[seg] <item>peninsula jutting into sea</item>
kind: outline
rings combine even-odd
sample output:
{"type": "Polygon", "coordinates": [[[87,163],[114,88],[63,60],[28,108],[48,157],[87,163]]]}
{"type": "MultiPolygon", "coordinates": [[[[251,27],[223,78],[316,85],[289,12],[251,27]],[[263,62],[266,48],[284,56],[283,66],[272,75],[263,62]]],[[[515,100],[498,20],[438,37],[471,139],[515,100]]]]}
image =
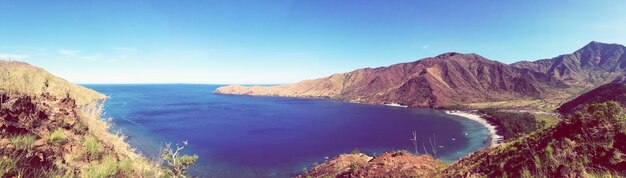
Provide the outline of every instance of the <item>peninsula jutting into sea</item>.
{"type": "Polygon", "coordinates": [[[357,1],[353,0],[279,1],[212,0],[166,1],[143,0],[129,1],[0,1],[0,89],[0,178],[41,177],[62,178],[189,177],[246,178],[269,177],[321,178],[490,177],[626,177],[626,39],[623,34],[626,29],[625,1],[542,1],[534,0],[515,2],[481,0],[473,1],[357,1]]]}

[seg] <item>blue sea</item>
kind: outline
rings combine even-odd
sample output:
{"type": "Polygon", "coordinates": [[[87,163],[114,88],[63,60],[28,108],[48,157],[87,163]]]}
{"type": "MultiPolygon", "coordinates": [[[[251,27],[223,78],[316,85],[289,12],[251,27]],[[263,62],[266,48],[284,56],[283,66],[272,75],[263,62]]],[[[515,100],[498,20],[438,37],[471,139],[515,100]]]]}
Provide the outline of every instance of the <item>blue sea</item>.
{"type": "Polygon", "coordinates": [[[322,163],[325,159],[355,150],[372,155],[394,150],[408,150],[415,153],[414,145],[411,140],[413,131],[417,132],[420,154],[424,153],[423,144],[430,148],[429,138],[435,141],[437,149],[436,158],[448,162],[456,160],[465,155],[483,147],[488,134],[487,130],[476,122],[456,116],[448,115],[441,111],[349,103],[337,100],[247,96],[213,94],[218,85],[166,84],[151,84],[149,85],[84,85],[110,97],[105,104],[105,117],[112,119],[113,126],[112,131],[118,131],[127,136],[129,144],[148,157],[156,157],[161,146],[165,143],[180,143],[188,139],[189,146],[184,150],[186,154],[196,154],[200,157],[197,163],[191,167],[189,173],[195,177],[290,177],[308,167],[315,162],[322,163]]]}

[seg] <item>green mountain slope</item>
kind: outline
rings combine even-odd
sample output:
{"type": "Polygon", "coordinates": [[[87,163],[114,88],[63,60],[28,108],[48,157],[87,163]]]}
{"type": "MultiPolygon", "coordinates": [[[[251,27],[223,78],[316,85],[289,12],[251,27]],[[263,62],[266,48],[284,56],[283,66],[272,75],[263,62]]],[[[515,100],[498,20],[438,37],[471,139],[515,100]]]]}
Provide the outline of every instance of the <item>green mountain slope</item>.
{"type": "Polygon", "coordinates": [[[599,174],[625,174],[621,171],[626,170],[626,123],[626,114],[623,107],[613,101],[608,103],[593,104],[582,107],[573,115],[552,128],[546,129],[533,133],[514,141],[502,144],[495,148],[479,151],[462,159],[445,170],[440,174],[446,177],[452,177],[472,175],[494,177],[575,177],[599,174]]]}
{"type": "Polygon", "coordinates": [[[601,86],[597,88],[583,94],[573,100],[567,102],[560,106],[557,111],[561,113],[570,113],[577,108],[584,105],[592,103],[598,103],[610,101],[615,101],[621,104],[622,106],[626,106],[626,84],[622,83],[610,83],[601,86]]]}

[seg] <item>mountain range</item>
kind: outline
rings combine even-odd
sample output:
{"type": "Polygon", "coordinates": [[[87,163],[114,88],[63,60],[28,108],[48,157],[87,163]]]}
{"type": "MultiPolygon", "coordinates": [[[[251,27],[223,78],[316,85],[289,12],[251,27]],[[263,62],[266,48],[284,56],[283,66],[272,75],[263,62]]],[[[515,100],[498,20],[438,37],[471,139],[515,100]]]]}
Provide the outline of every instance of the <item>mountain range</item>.
{"type": "Polygon", "coordinates": [[[322,78],[302,81],[297,83],[271,86],[251,86],[231,85],[218,88],[214,93],[264,96],[330,98],[369,104],[397,104],[413,107],[444,108],[459,107],[468,108],[478,108],[494,105],[514,105],[518,107],[529,107],[550,110],[554,109],[563,102],[581,93],[594,87],[611,81],[623,75],[626,67],[626,57],[623,53],[626,49],[623,45],[602,43],[593,41],[575,52],[548,59],[543,59],[531,62],[523,61],[511,64],[505,64],[501,62],[488,59],[477,54],[447,53],[411,62],[396,64],[385,67],[358,69],[350,72],[337,74],[322,78]]]}

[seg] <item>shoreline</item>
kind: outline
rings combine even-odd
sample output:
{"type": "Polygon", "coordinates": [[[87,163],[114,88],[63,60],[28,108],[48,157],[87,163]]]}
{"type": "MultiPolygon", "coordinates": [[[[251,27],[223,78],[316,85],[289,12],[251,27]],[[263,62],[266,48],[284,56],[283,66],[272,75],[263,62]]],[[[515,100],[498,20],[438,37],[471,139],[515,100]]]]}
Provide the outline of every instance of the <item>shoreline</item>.
{"type": "MultiPolygon", "coordinates": [[[[494,125],[490,123],[485,119],[481,117],[481,116],[468,111],[454,110],[441,110],[443,111],[447,114],[461,117],[477,122],[487,129],[488,131],[488,138],[489,142],[486,146],[491,148],[495,147],[501,143],[504,139],[504,137],[503,136],[498,134],[497,131],[497,127],[494,125]]],[[[384,106],[408,108],[408,106],[402,105],[395,103],[386,103],[388,104],[383,104],[384,106]]],[[[349,102],[353,103],[357,103],[360,104],[362,103],[351,101],[349,102]]],[[[434,109],[437,110],[439,109],[434,109]]]]}
{"type": "Polygon", "coordinates": [[[488,147],[494,147],[498,145],[502,142],[503,138],[503,136],[497,134],[497,129],[495,125],[493,125],[479,115],[465,111],[451,110],[446,110],[444,111],[446,114],[458,116],[475,121],[479,123],[488,130],[489,134],[488,139],[490,140],[489,143],[488,147]]]}
{"type": "Polygon", "coordinates": [[[390,103],[386,104],[383,105],[387,106],[396,107],[408,108],[408,106],[403,105],[395,103],[390,103]]]}
{"type": "MultiPolygon", "coordinates": [[[[485,119],[481,117],[481,116],[468,111],[454,110],[441,110],[443,111],[447,114],[461,117],[477,122],[487,129],[488,131],[488,138],[489,142],[486,146],[491,148],[495,147],[501,143],[504,139],[503,135],[498,135],[497,132],[497,127],[494,125],[490,123],[485,119]]],[[[408,108],[408,106],[402,105],[395,103],[387,103],[382,106],[397,107],[408,108]]],[[[362,104],[362,103],[355,101],[350,101],[348,102],[353,103],[362,104]]],[[[434,109],[437,110],[439,109],[434,109]]]]}

